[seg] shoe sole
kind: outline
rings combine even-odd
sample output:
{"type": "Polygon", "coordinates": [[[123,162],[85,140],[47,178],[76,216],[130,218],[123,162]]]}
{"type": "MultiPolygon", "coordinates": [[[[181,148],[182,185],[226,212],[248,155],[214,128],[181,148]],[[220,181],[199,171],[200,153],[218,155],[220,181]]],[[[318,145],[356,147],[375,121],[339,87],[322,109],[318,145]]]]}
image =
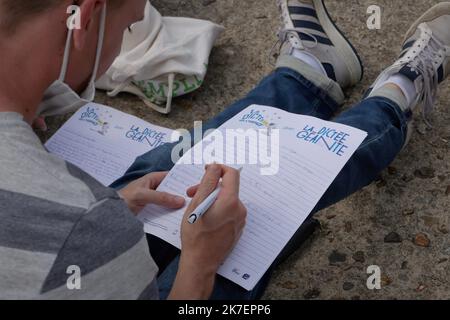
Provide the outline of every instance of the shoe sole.
{"type": "Polygon", "coordinates": [[[412,37],[416,31],[419,25],[422,23],[430,22],[444,15],[450,15],[450,2],[442,2],[434,6],[426,12],[410,27],[405,36],[403,43],[405,43],[408,39],[412,37]]]}
{"type": "Polygon", "coordinates": [[[324,3],[324,0],[313,0],[314,6],[317,12],[318,18],[325,32],[328,36],[345,63],[350,73],[352,86],[356,84],[362,80],[364,75],[364,69],[362,61],[357,51],[349,40],[333,21],[324,3]]]}

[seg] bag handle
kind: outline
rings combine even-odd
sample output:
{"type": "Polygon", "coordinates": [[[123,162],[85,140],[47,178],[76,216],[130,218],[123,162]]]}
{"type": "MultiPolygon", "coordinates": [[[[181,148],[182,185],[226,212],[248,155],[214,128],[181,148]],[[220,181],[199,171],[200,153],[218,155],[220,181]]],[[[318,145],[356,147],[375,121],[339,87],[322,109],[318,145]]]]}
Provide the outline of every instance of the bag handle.
{"type": "Polygon", "coordinates": [[[123,91],[129,92],[138,95],[148,107],[162,114],[168,114],[172,111],[173,91],[175,78],[175,74],[171,73],[168,77],[168,89],[166,106],[164,107],[159,106],[149,101],[142,92],[133,86],[131,86],[129,81],[126,81],[119,85],[113,90],[108,92],[108,96],[113,97],[119,93],[123,91]]]}
{"type": "Polygon", "coordinates": [[[175,75],[176,74],[172,73],[168,75],[168,90],[166,106],[165,107],[161,107],[153,103],[152,103],[146,99],[144,99],[144,103],[151,108],[156,111],[163,114],[168,114],[172,111],[173,91],[174,85],[175,75]]]}

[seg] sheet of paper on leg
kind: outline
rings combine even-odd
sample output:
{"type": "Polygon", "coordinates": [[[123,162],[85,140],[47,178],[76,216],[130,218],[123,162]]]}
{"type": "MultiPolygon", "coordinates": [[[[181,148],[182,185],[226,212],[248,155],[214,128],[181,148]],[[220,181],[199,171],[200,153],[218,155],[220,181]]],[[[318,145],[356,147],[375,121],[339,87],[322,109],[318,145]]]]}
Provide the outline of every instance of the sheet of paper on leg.
{"type": "Polygon", "coordinates": [[[90,103],[85,106],[75,113],[51,139],[45,145],[48,151],[75,165],[95,178],[104,185],[108,186],[123,175],[137,157],[161,145],[171,141],[172,130],[153,125],[143,120],[106,106],[90,103]]]}
{"type": "MultiPolygon", "coordinates": [[[[276,169],[269,169],[270,165],[265,166],[260,162],[254,165],[235,163],[231,166],[237,168],[243,166],[241,178],[240,197],[248,210],[247,224],[243,235],[234,250],[219,270],[219,274],[233,281],[247,290],[253,289],[284,247],[311,212],[346,163],[364,140],[367,134],[361,130],[311,117],[291,114],[271,107],[253,105],[240,113],[221,127],[219,132],[225,132],[225,129],[261,129],[269,127],[266,131],[266,141],[272,151],[279,149],[278,171],[276,164],[271,166],[276,169]],[[278,128],[279,138],[273,145],[269,140],[278,128]]],[[[148,207],[138,216],[144,223],[146,232],[155,235],[181,249],[180,231],[181,221],[185,210],[170,211],[153,205],[148,207]]],[[[198,156],[200,151],[207,149],[207,137],[203,143],[198,144],[180,160],[160,186],[159,190],[185,196],[187,188],[198,183],[204,174],[204,164],[182,164],[198,156]]],[[[233,154],[247,151],[249,155],[246,161],[256,152],[261,161],[260,152],[246,143],[233,154]]],[[[230,144],[226,144],[226,148],[231,148],[230,144]]]]}

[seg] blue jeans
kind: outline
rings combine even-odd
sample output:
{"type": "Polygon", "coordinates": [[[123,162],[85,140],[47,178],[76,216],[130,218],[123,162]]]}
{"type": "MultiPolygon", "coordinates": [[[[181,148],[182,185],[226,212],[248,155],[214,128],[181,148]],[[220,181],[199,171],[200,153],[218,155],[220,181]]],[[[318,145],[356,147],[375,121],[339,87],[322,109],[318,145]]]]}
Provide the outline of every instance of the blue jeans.
{"type": "MultiPolygon", "coordinates": [[[[319,88],[296,71],[288,68],[279,68],[266,78],[243,99],[237,102],[206,124],[203,129],[206,130],[218,127],[252,104],[266,105],[279,108],[292,113],[307,115],[348,125],[368,132],[368,136],[341,172],[317,205],[310,217],[295,234],[254,290],[247,291],[225,278],[218,276],[212,298],[222,300],[252,300],[260,298],[266,288],[274,268],[296,251],[314,230],[317,222],[311,217],[317,212],[345,198],[376,180],[381,172],[392,162],[405,144],[408,120],[397,104],[383,97],[374,97],[367,99],[333,119],[340,106],[329,97],[325,91],[319,88]]],[[[138,158],[123,177],[111,186],[120,189],[132,181],[152,172],[169,171],[174,165],[171,159],[171,151],[175,144],[166,144],[138,158]]],[[[167,298],[178,270],[179,250],[157,238],[149,235],[148,240],[152,255],[161,270],[158,280],[161,298],[167,298]]]]}

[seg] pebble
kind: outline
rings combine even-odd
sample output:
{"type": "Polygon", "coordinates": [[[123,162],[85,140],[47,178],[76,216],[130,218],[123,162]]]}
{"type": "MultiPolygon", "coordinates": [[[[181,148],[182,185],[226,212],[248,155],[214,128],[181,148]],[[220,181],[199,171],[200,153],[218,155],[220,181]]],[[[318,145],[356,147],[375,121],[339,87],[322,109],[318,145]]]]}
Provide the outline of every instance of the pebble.
{"type": "Polygon", "coordinates": [[[404,175],[402,178],[403,181],[406,182],[410,182],[415,179],[414,178],[414,177],[410,175],[404,175]]]}
{"type": "Polygon", "coordinates": [[[435,177],[435,171],[433,168],[429,167],[423,167],[421,168],[416,170],[414,173],[415,176],[422,179],[431,179],[435,177]]]}
{"type": "Polygon", "coordinates": [[[387,182],[383,179],[379,180],[376,184],[377,188],[382,188],[386,186],[387,184],[387,182]]]}
{"type": "Polygon", "coordinates": [[[335,250],[329,255],[328,259],[331,266],[332,265],[339,263],[345,262],[347,258],[347,255],[339,252],[336,250],[335,250]]]}
{"type": "Polygon", "coordinates": [[[387,286],[391,284],[392,283],[392,279],[388,276],[384,274],[383,274],[381,278],[381,282],[382,286],[387,286]]]}
{"type": "Polygon", "coordinates": [[[441,225],[438,229],[440,232],[444,234],[448,234],[449,232],[449,230],[446,225],[442,224],[444,225],[441,225]]]}
{"type": "Polygon", "coordinates": [[[416,288],[416,292],[422,292],[425,288],[426,290],[426,286],[422,284],[421,284],[416,288]]]}
{"type": "Polygon", "coordinates": [[[345,282],[343,285],[343,290],[348,291],[352,290],[354,288],[354,284],[350,282],[345,282]]]}
{"type": "Polygon", "coordinates": [[[401,269],[404,270],[408,268],[408,262],[407,261],[403,261],[401,265],[401,269]]]}
{"type": "Polygon", "coordinates": [[[330,220],[336,217],[336,214],[332,213],[328,213],[327,215],[326,213],[326,217],[329,221],[330,220]]]}
{"type": "Polygon", "coordinates": [[[293,290],[298,288],[298,285],[291,281],[288,281],[281,284],[281,286],[282,288],[290,290],[293,290]]]}
{"type": "Polygon", "coordinates": [[[345,232],[348,233],[352,232],[352,223],[348,221],[346,223],[345,221],[344,228],[345,232]]]}
{"type": "Polygon", "coordinates": [[[308,300],[315,299],[319,297],[321,293],[319,289],[315,288],[309,290],[304,293],[303,297],[308,300]]]}
{"type": "Polygon", "coordinates": [[[203,6],[207,6],[211,4],[216,2],[216,0],[203,0],[202,2],[203,6]]]}
{"type": "Polygon", "coordinates": [[[423,233],[420,233],[416,235],[414,239],[414,244],[421,247],[429,247],[430,245],[430,241],[428,237],[428,236],[423,233]]]}
{"type": "Polygon", "coordinates": [[[445,193],[448,197],[450,194],[450,185],[448,186],[447,187],[445,193]]]}
{"type": "Polygon", "coordinates": [[[402,212],[403,216],[410,216],[414,214],[415,213],[415,209],[410,208],[412,209],[407,209],[402,212]]]}
{"type": "Polygon", "coordinates": [[[388,173],[391,175],[396,175],[398,171],[397,168],[390,166],[388,168],[388,173]]]}
{"type": "Polygon", "coordinates": [[[259,19],[257,20],[263,19],[267,19],[268,18],[267,15],[263,14],[258,14],[260,15],[255,16],[255,19],[259,19]]]}
{"type": "Polygon", "coordinates": [[[402,238],[399,234],[395,232],[392,232],[385,236],[384,241],[386,243],[400,243],[402,242],[402,238]]]}
{"type": "Polygon", "coordinates": [[[236,52],[233,48],[229,47],[224,49],[223,50],[224,54],[229,58],[234,58],[236,56],[236,52]]]}
{"type": "Polygon", "coordinates": [[[365,261],[365,255],[363,251],[358,251],[354,253],[352,257],[356,262],[364,263],[365,261]]]}

